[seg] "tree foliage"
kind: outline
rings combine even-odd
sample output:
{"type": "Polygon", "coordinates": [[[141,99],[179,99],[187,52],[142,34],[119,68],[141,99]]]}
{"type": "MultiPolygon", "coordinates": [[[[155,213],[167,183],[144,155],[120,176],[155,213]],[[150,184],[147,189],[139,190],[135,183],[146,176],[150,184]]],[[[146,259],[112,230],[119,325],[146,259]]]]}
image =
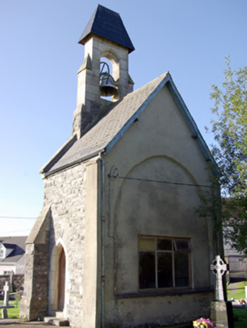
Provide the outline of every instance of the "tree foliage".
{"type": "MultiPolygon", "coordinates": [[[[212,125],[212,131],[216,142],[212,147],[212,152],[222,174],[215,179],[214,184],[220,183],[222,200],[222,218],[224,237],[229,243],[239,251],[243,251],[247,253],[247,67],[233,71],[230,66],[230,59],[226,56],[226,68],[224,74],[225,78],[221,88],[214,85],[212,87],[211,99],[215,102],[212,109],[215,119],[211,121],[212,125]]],[[[204,205],[207,203],[204,198],[204,205]]],[[[219,206],[213,205],[217,208],[219,206]]]]}
{"type": "Polygon", "coordinates": [[[229,57],[227,57],[226,62],[227,66],[225,72],[225,79],[220,90],[216,85],[212,85],[213,90],[210,97],[215,101],[215,105],[212,109],[212,113],[216,115],[216,120],[211,121],[213,127],[212,129],[217,145],[214,145],[212,151],[221,171],[222,175],[219,180],[222,188],[222,193],[224,197],[247,197],[247,189],[246,185],[247,181],[247,67],[234,71],[231,70],[229,57]]]}

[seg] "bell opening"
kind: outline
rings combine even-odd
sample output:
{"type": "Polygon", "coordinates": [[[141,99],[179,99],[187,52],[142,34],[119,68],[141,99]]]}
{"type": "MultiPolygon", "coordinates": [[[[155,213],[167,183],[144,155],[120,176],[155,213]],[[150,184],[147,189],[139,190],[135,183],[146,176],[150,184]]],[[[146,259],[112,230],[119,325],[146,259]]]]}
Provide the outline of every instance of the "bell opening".
{"type": "Polygon", "coordinates": [[[102,97],[108,97],[117,95],[118,92],[117,85],[113,77],[111,76],[110,71],[109,65],[105,62],[101,62],[100,65],[101,69],[100,70],[100,84],[99,82],[100,88],[100,93],[102,97]]]}

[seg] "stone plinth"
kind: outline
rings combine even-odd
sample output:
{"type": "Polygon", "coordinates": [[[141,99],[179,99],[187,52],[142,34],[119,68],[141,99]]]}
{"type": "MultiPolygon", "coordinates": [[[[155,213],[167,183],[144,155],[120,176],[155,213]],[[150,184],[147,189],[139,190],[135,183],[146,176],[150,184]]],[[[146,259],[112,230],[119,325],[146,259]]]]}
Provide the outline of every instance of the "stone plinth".
{"type": "Polygon", "coordinates": [[[211,302],[211,313],[210,317],[211,319],[215,324],[215,328],[228,328],[228,322],[227,307],[226,302],[222,301],[215,301],[211,302]]]}

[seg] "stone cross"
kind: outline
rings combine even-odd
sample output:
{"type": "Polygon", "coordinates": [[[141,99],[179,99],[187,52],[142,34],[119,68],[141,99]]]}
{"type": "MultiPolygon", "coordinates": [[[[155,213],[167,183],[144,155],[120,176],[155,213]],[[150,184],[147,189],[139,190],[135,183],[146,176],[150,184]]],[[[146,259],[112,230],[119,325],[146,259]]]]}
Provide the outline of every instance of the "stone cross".
{"type": "Polygon", "coordinates": [[[4,288],[4,304],[2,305],[7,306],[9,305],[9,285],[8,281],[6,281],[3,290],[4,288]]]}
{"type": "Polygon", "coordinates": [[[227,266],[220,257],[218,254],[213,262],[212,262],[211,266],[211,270],[216,276],[216,294],[215,292],[216,301],[224,301],[224,297],[222,281],[222,277],[227,270],[227,266]]]}

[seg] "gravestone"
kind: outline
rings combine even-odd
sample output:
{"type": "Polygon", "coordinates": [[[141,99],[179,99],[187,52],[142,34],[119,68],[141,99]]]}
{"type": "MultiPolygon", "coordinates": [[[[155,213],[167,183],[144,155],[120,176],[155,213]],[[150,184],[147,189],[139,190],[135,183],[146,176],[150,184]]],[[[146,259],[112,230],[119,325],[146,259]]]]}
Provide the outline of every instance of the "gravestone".
{"type": "Polygon", "coordinates": [[[7,309],[7,308],[9,305],[9,284],[6,280],[4,287],[3,286],[4,296],[4,300],[2,308],[2,318],[8,318],[7,309]]]}
{"type": "Polygon", "coordinates": [[[220,257],[218,254],[215,259],[212,263],[211,266],[211,270],[216,276],[216,281],[215,296],[215,300],[218,301],[225,301],[224,298],[224,293],[222,281],[222,277],[227,270],[227,266],[220,257]]]}
{"type": "Polygon", "coordinates": [[[7,307],[8,305],[9,307],[9,284],[6,280],[3,290],[4,290],[4,301],[3,305],[7,307]]]}
{"type": "Polygon", "coordinates": [[[227,266],[224,262],[220,257],[218,254],[213,262],[212,261],[211,267],[211,271],[215,274],[216,278],[215,293],[215,299],[211,304],[211,319],[215,325],[215,328],[232,328],[232,320],[228,320],[228,309],[229,307],[226,302],[224,296],[224,292],[222,280],[222,276],[224,275],[227,270],[227,266]]]}

